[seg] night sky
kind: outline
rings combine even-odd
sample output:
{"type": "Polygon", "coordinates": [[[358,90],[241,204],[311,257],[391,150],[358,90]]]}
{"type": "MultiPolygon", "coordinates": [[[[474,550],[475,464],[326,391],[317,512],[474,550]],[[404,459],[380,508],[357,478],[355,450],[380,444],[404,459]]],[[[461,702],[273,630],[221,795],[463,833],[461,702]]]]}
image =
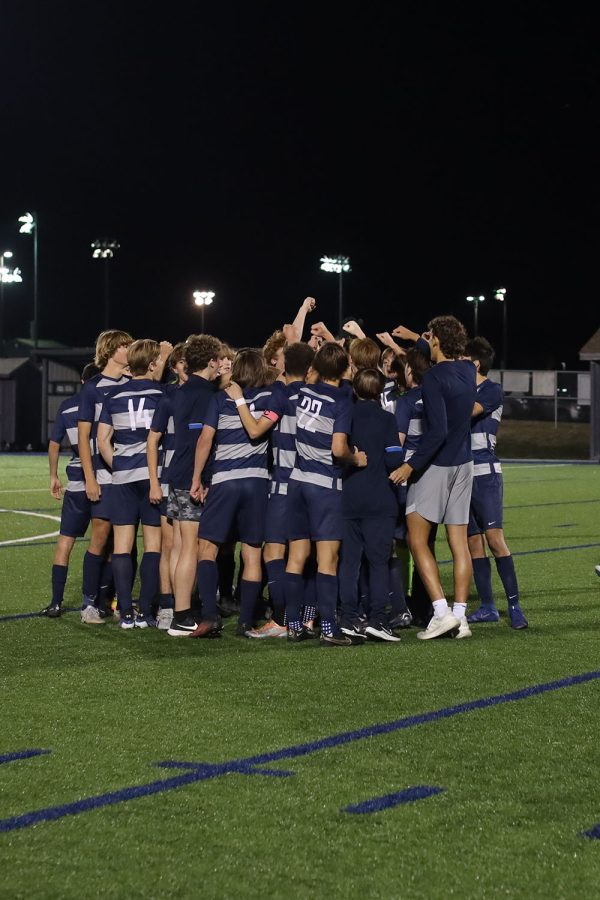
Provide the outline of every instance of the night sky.
{"type": "Polygon", "coordinates": [[[349,5],[272,3],[166,4],[159,10],[137,0],[98,3],[8,1],[1,13],[0,95],[0,250],[13,249],[27,284],[5,287],[7,336],[26,335],[31,314],[32,239],[17,234],[16,217],[30,209],[39,216],[40,336],[78,345],[92,344],[103,323],[102,264],[91,259],[90,241],[108,235],[122,244],[112,265],[112,324],[138,336],[177,341],[201,326],[191,291],[210,287],[218,295],[206,318],[207,329],[235,345],[261,343],[273,329],[290,320],[306,294],[317,297],[319,318],[336,327],[337,277],[319,272],[321,254],[350,255],[353,271],[345,280],[345,312],[362,317],[369,334],[401,323],[421,331],[434,314],[455,313],[472,331],[473,310],[464,297],[474,293],[488,296],[479,309],[479,331],[502,352],[502,310],[492,290],[507,287],[510,367],[579,367],[578,350],[600,325],[595,262],[598,239],[597,129],[600,67],[593,18],[563,5],[559,16],[546,4],[369,3],[351,15],[349,5]]]}

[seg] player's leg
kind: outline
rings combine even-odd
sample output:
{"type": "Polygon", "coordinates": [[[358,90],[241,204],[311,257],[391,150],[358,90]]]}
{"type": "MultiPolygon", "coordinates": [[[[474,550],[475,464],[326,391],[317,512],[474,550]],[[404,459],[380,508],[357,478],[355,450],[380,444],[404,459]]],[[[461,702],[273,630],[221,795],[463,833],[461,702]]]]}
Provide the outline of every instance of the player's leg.
{"type": "Polygon", "coordinates": [[[113,528],[114,547],[112,559],[113,573],[121,617],[120,627],[127,630],[133,628],[135,623],[134,617],[132,592],[133,572],[132,550],[135,539],[135,524],[131,523],[123,524],[114,523],[113,528]]]}
{"type": "Polygon", "coordinates": [[[389,584],[389,562],[396,522],[392,516],[380,518],[366,518],[361,521],[361,525],[366,558],[368,562],[369,572],[369,592],[371,601],[368,624],[365,631],[369,636],[383,641],[396,642],[400,640],[392,631],[390,627],[386,607],[389,584]]]}
{"type": "Polygon", "coordinates": [[[174,522],[173,547],[171,553],[171,567],[174,592],[174,615],[167,632],[171,637],[189,637],[198,626],[191,609],[191,598],[197,572],[198,558],[198,531],[202,510],[200,505],[192,501],[188,491],[170,488],[167,512],[174,522]]]}
{"type": "Polygon", "coordinates": [[[105,620],[99,613],[97,606],[102,571],[105,560],[106,549],[110,536],[112,527],[109,519],[101,517],[95,515],[96,510],[92,511],[90,543],[84,557],[83,566],[82,589],[83,598],[81,612],[81,621],[87,624],[104,624],[105,620]]]}
{"type": "MultiPolygon", "coordinates": [[[[156,620],[153,615],[153,605],[159,592],[160,584],[160,567],[162,534],[160,524],[156,525],[142,522],[143,532],[143,542],[144,550],[140,566],[140,596],[139,600],[140,612],[136,617],[135,624],[137,628],[156,627],[156,620]]],[[[156,513],[159,510],[155,507],[156,513]]]]}
{"type": "Polygon", "coordinates": [[[472,558],[473,576],[479,600],[479,607],[467,617],[469,623],[487,622],[492,623],[498,622],[499,614],[494,600],[490,559],[488,558],[485,539],[486,523],[495,519],[494,509],[490,505],[490,473],[474,477],[473,482],[469,516],[468,535],[469,550],[472,558]]]}
{"type": "Polygon", "coordinates": [[[409,548],[421,580],[433,607],[433,615],[425,631],[419,632],[417,636],[422,640],[438,637],[457,628],[459,624],[457,620],[450,610],[441,583],[438,566],[430,545],[430,535],[433,523],[416,511],[412,511],[407,514],[409,548]]]}
{"type": "Polygon", "coordinates": [[[496,568],[504,589],[507,601],[511,627],[520,630],[528,627],[528,622],[521,608],[518,583],[513,558],[506,542],[502,528],[495,528],[486,530],[485,538],[495,559],[496,568]]]}
{"type": "Polygon", "coordinates": [[[360,519],[343,519],[343,533],[340,551],[339,577],[340,617],[340,626],[343,633],[357,640],[362,640],[366,639],[364,622],[360,619],[359,606],[359,575],[363,554],[363,538],[360,519]]]}
{"type": "Polygon", "coordinates": [[[159,600],[156,618],[159,630],[168,630],[172,622],[174,603],[174,590],[171,579],[171,556],[173,548],[174,532],[173,520],[161,513],[161,549],[159,569],[159,600]]]}

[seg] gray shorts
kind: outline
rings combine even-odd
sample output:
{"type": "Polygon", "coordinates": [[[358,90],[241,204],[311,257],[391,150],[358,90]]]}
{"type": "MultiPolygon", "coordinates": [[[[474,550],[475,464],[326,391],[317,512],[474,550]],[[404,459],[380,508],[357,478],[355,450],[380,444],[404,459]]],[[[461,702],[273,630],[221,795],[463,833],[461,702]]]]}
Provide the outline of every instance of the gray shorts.
{"type": "Polygon", "coordinates": [[[169,493],[166,512],[167,517],[180,521],[194,521],[199,522],[204,508],[202,504],[194,502],[190,496],[189,490],[183,489],[175,489],[169,486],[169,493]]]}
{"type": "Polygon", "coordinates": [[[413,482],[409,483],[407,496],[406,515],[414,512],[431,522],[449,525],[467,525],[469,521],[469,514],[473,475],[473,461],[452,467],[430,466],[413,482]]]}

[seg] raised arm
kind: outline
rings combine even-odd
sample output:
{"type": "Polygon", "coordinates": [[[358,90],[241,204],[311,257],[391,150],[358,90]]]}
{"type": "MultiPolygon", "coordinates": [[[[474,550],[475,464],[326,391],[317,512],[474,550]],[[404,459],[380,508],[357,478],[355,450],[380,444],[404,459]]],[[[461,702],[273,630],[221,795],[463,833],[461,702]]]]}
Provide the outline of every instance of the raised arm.
{"type": "Polygon", "coordinates": [[[160,341],[160,355],[156,367],[152,374],[153,381],[161,382],[165,366],[173,349],[173,345],[167,341],[160,341]]]}
{"type": "Polygon", "coordinates": [[[306,297],[301,305],[295,318],[289,327],[289,338],[286,333],[287,341],[291,343],[301,341],[307,314],[311,313],[316,307],[316,300],[312,297],[306,297]]]}

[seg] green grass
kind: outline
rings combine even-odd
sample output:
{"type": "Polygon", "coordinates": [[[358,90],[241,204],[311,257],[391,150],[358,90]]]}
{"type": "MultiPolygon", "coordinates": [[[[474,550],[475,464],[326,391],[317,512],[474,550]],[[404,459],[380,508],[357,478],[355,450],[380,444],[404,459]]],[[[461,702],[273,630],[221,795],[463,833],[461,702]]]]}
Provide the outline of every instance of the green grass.
{"type": "Polygon", "coordinates": [[[585,423],[569,422],[550,422],[519,420],[503,420],[498,439],[498,451],[501,458],[516,459],[549,459],[590,460],[590,425],[585,423]]]}
{"type": "MultiPolygon", "coordinates": [[[[584,684],[335,747],[270,766],[295,772],[288,778],[234,774],[0,835],[0,897],[365,898],[596,897],[600,844],[579,835],[600,821],[599,755],[600,681],[584,684]],[[440,795],[366,816],[344,814],[342,807],[418,784],[445,788],[440,795]]],[[[504,617],[498,625],[475,627],[472,640],[420,643],[412,629],[399,644],[324,651],[310,642],[296,647],[278,641],[254,643],[233,637],[231,619],[221,641],[175,641],[157,632],[123,632],[113,626],[85,627],[74,613],[54,622],[38,619],[0,622],[2,705],[0,755],[28,748],[52,749],[51,755],[0,765],[0,819],[180,774],[152,767],[162,759],[225,762],[598,669],[600,583],[593,566],[600,561],[600,470],[594,466],[505,466],[505,529],[512,551],[556,550],[515,557],[529,631],[513,632],[504,617]]],[[[0,548],[2,579],[0,615],[38,610],[47,602],[53,539],[0,548]]],[[[0,491],[0,507],[56,514],[57,505],[47,493],[46,462],[41,458],[0,457],[0,491]]],[[[0,512],[0,541],[55,530],[53,521],[0,512]]],[[[77,544],[65,602],[76,606],[84,541],[77,544]]],[[[449,552],[441,540],[437,556],[446,561],[449,552]]]]}

